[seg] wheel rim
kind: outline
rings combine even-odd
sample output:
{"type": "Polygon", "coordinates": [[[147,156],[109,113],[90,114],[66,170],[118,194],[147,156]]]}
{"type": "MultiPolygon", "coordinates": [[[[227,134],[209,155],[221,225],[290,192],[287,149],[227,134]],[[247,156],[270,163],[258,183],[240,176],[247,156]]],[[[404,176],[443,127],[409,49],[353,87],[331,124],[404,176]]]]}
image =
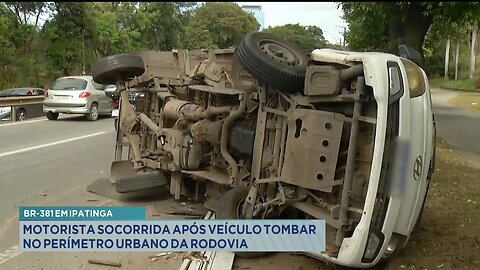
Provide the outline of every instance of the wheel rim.
{"type": "Polygon", "coordinates": [[[98,111],[96,106],[92,106],[91,111],[91,117],[92,119],[96,119],[98,116],[98,111]]]}
{"type": "Polygon", "coordinates": [[[26,120],[25,112],[23,111],[21,111],[18,116],[18,121],[22,121],[26,120]]]}
{"type": "Polygon", "coordinates": [[[299,66],[303,64],[302,58],[298,57],[297,53],[289,48],[289,47],[281,43],[274,40],[268,39],[261,39],[258,44],[261,50],[267,57],[271,58],[277,62],[280,63],[292,66],[299,66]]]}

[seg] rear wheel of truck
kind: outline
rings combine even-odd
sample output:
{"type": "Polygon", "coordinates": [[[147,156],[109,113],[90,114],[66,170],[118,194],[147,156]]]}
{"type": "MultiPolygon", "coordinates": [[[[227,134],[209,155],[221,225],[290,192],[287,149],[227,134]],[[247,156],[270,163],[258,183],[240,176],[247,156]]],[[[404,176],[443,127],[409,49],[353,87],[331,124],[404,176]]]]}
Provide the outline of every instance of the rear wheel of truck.
{"type": "Polygon", "coordinates": [[[115,55],[112,55],[98,60],[92,67],[92,75],[95,82],[102,84],[116,84],[117,81],[127,81],[141,75],[145,72],[145,68],[143,60],[139,55],[133,54],[119,54],[115,55]]]}
{"type": "MultiPolygon", "coordinates": [[[[244,203],[249,191],[249,187],[235,187],[226,192],[225,194],[220,197],[217,210],[215,215],[217,219],[243,219],[241,212],[244,203]]],[[[236,252],[235,254],[240,257],[245,258],[252,258],[262,256],[266,254],[266,252],[236,252]]]]}
{"type": "Polygon", "coordinates": [[[240,63],[247,71],[261,82],[271,86],[281,91],[291,93],[295,93],[303,90],[306,70],[308,63],[308,58],[306,53],[298,46],[290,42],[271,34],[262,32],[251,32],[244,36],[238,49],[238,55],[240,63]]]}

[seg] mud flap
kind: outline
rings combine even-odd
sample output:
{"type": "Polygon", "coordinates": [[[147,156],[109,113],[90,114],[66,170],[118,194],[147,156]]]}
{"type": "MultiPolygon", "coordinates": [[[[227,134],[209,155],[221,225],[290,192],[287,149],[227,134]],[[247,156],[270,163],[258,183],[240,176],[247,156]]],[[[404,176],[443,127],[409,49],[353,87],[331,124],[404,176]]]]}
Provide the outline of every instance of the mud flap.
{"type": "Polygon", "coordinates": [[[162,174],[141,174],[133,176],[123,177],[117,180],[115,185],[117,193],[125,193],[138,191],[161,187],[168,184],[167,178],[162,174]]]}
{"type": "Polygon", "coordinates": [[[132,162],[128,160],[122,160],[120,161],[113,161],[111,165],[110,183],[115,184],[118,180],[118,179],[126,177],[133,176],[137,175],[137,173],[133,168],[133,162],[132,162]]]}

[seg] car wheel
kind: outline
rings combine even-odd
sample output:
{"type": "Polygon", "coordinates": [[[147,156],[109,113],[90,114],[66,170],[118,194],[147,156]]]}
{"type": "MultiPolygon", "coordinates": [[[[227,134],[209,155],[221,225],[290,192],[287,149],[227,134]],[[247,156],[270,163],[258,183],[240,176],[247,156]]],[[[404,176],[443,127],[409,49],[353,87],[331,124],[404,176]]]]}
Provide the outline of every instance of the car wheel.
{"type": "Polygon", "coordinates": [[[47,111],[46,116],[48,119],[49,120],[56,120],[58,119],[59,113],[48,112],[47,111]]]}
{"type": "Polygon", "coordinates": [[[117,81],[126,81],[135,77],[142,75],[145,71],[144,63],[142,58],[138,55],[134,54],[118,54],[103,58],[97,61],[92,67],[92,75],[95,82],[102,84],[116,84],[117,81]]]}
{"type": "MultiPolygon", "coordinates": [[[[216,219],[244,219],[241,215],[241,210],[249,191],[249,188],[241,186],[231,189],[221,196],[219,200],[218,207],[216,214],[216,219]]],[[[244,258],[252,258],[262,256],[266,254],[266,252],[236,252],[235,255],[244,258]]]]}
{"type": "Polygon", "coordinates": [[[98,107],[96,103],[92,103],[89,113],[87,114],[86,115],[87,120],[92,121],[96,121],[98,118],[99,113],[98,112],[98,107]]]}
{"type": "Polygon", "coordinates": [[[15,117],[17,117],[16,121],[25,121],[26,119],[26,113],[25,109],[19,109],[17,112],[17,116],[15,117]]]}
{"type": "Polygon", "coordinates": [[[301,48],[290,42],[268,33],[260,32],[252,32],[245,35],[241,42],[238,51],[238,56],[240,64],[252,75],[262,82],[284,92],[293,93],[303,90],[306,70],[308,63],[308,58],[301,48]]]}

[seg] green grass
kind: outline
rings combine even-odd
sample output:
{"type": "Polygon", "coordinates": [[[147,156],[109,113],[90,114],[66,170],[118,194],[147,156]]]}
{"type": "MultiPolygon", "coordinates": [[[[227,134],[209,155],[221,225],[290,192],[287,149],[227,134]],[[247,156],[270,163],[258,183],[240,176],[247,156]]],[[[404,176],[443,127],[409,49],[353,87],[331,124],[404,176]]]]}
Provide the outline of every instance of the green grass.
{"type": "Polygon", "coordinates": [[[479,77],[475,77],[471,79],[456,80],[458,81],[454,82],[454,80],[446,80],[442,78],[433,79],[429,80],[430,84],[430,86],[435,87],[457,90],[472,91],[480,91],[480,89],[475,89],[475,81],[479,79],[479,77]]]}

